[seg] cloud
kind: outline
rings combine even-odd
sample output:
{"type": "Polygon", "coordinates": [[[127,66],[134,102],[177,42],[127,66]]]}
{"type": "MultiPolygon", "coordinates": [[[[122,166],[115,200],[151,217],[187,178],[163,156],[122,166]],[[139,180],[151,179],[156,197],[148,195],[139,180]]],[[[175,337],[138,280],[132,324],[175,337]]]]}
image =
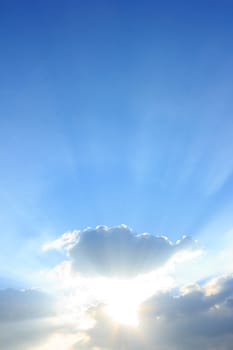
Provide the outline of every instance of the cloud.
{"type": "Polygon", "coordinates": [[[189,237],[185,237],[173,244],[165,237],[159,237],[149,234],[135,234],[127,227],[123,225],[116,227],[100,226],[82,231],[75,231],[62,236],[56,244],[49,249],[64,249],[68,255],[68,259],[64,264],[71,265],[74,271],[82,272],[86,276],[98,275],[108,277],[112,274],[116,277],[137,277],[133,279],[83,278],[78,273],[73,279],[75,285],[62,286],[56,298],[38,290],[20,290],[10,289],[0,290],[0,343],[5,350],[50,350],[54,348],[62,350],[118,350],[123,348],[127,350],[155,350],[193,350],[199,348],[209,350],[231,350],[233,339],[233,275],[226,275],[201,283],[195,283],[171,289],[164,281],[166,288],[153,288],[160,285],[159,279],[167,273],[167,269],[159,269],[171,261],[180,261],[183,256],[191,255],[199,250],[198,244],[189,237]],[[135,297],[139,312],[139,323],[137,327],[124,326],[113,320],[108,312],[108,302],[119,309],[124,308],[134,302],[135,297]],[[105,294],[105,298],[98,298],[98,285],[105,294]],[[91,299],[88,294],[94,292],[96,299],[91,299]],[[91,285],[82,285],[86,280],[90,281],[91,285]],[[151,274],[143,274],[152,270],[151,274]],[[119,254],[113,254],[115,250],[119,254]]]}
{"type": "MultiPolygon", "coordinates": [[[[210,350],[216,349],[221,350],[231,350],[233,338],[233,275],[211,281],[216,287],[214,294],[209,294],[209,283],[203,286],[195,284],[182,288],[176,296],[171,292],[157,294],[148,300],[141,306],[140,317],[141,322],[138,329],[124,327],[114,324],[112,320],[104,313],[104,308],[101,306],[89,309],[96,321],[95,327],[87,332],[89,343],[81,350],[87,350],[95,348],[117,350],[120,348],[127,350],[137,350],[141,349],[152,350],[156,348],[163,350],[193,350],[198,348],[210,350]]],[[[78,346],[73,349],[81,349],[78,346]]]]}
{"type": "Polygon", "coordinates": [[[54,323],[57,313],[55,298],[47,294],[37,290],[27,290],[5,289],[0,291],[0,341],[1,347],[7,350],[16,350],[34,349],[33,345],[45,341],[50,334],[56,331],[57,327],[54,323]]]}
{"type": "Polygon", "coordinates": [[[33,289],[25,290],[9,289],[0,290],[0,321],[4,320],[5,321],[33,319],[46,317],[53,316],[56,312],[56,304],[55,299],[51,296],[45,293],[33,289]]]}
{"type": "MultiPolygon", "coordinates": [[[[107,314],[103,305],[89,307],[87,314],[95,320],[92,328],[85,330],[78,329],[75,320],[68,324],[55,322],[51,312],[44,313],[44,317],[39,313],[34,312],[30,318],[24,306],[21,310],[18,321],[8,317],[4,320],[2,315],[0,322],[0,343],[5,350],[50,350],[54,348],[64,350],[104,350],[108,349],[117,350],[123,348],[127,350],[153,350],[157,348],[161,350],[193,350],[198,348],[209,350],[231,350],[233,338],[233,276],[229,275],[214,279],[203,285],[196,283],[183,287],[174,295],[174,291],[158,293],[143,303],[140,308],[140,322],[138,327],[127,327],[114,323],[107,314]],[[34,317],[38,313],[38,318],[34,317]]],[[[15,300],[7,306],[14,311],[14,307],[22,302],[20,298],[29,294],[29,299],[44,305],[39,296],[33,293],[26,294],[22,291],[4,290],[5,295],[1,294],[1,301],[5,300],[8,293],[8,300],[15,300]],[[8,292],[12,292],[11,297],[8,292]]]]}
{"type": "Polygon", "coordinates": [[[47,251],[55,249],[55,250],[59,250],[63,248],[64,247],[69,248],[69,244],[71,244],[76,240],[78,236],[80,231],[73,230],[75,231],[71,232],[68,232],[64,233],[61,237],[51,242],[47,243],[42,246],[42,251],[46,252],[47,251]]]}
{"type": "Polygon", "coordinates": [[[79,272],[86,276],[98,276],[124,278],[130,278],[142,274],[150,272],[161,267],[174,257],[186,253],[185,259],[194,252],[200,251],[198,244],[190,238],[185,236],[174,244],[163,236],[155,236],[149,233],[135,234],[126,225],[115,226],[117,227],[98,226],[94,229],[90,228],[82,231],[75,231],[48,244],[47,247],[59,247],[63,246],[68,252],[69,257],[71,261],[73,272],[79,272]]]}
{"type": "Polygon", "coordinates": [[[87,336],[77,329],[77,322],[67,322],[67,315],[64,315],[64,310],[58,305],[63,305],[64,299],[60,294],[59,298],[37,290],[28,290],[6,289],[0,291],[0,345],[1,349],[10,350],[50,350],[54,349],[65,350],[71,350],[74,343],[78,342],[81,344],[85,343],[87,336]]]}

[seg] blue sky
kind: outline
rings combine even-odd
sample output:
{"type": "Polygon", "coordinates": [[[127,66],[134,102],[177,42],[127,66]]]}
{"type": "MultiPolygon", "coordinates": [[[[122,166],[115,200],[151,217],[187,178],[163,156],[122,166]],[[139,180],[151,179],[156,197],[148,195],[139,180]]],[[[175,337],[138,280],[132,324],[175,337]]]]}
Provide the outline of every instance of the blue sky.
{"type": "Polygon", "coordinates": [[[233,341],[233,264],[232,260],[233,242],[233,44],[233,2],[229,0],[176,1],[124,0],[0,0],[0,219],[1,241],[0,266],[0,347],[9,350],[120,350],[152,350],[156,348],[170,350],[231,350],[233,341]]]}
{"type": "Polygon", "coordinates": [[[230,229],[232,222],[229,217],[232,201],[233,142],[232,137],[233,124],[232,85],[233,78],[232,15],[232,1],[165,1],[161,2],[147,1],[6,1],[0,0],[1,75],[0,84],[0,154],[1,158],[0,189],[0,224],[4,249],[1,259],[1,270],[19,268],[20,263],[26,267],[25,249],[31,256],[31,264],[40,265],[40,256],[34,257],[34,250],[41,241],[56,237],[66,231],[100,224],[113,225],[125,223],[137,232],[148,231],[157,234],[167,234],[171,240],[175,240],[185,233],[199,238],[201,229],[226,213],[224,230],[230,229]],[[13,245],[21,263],[12,260],[10,268],[4,261],[11,252],[13,245]]]}

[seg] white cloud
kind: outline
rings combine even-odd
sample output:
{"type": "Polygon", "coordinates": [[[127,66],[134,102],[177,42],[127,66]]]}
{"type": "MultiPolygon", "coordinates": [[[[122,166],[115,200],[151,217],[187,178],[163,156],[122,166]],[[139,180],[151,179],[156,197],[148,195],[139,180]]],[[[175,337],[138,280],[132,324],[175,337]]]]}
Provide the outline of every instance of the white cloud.
{"type": "MultiPolygon", "coordinates": [[[[150,234],[135,235],[127,226],[109,227],[99,226],[94,229],[66,233],[48,249],[65,249],[68,259],[51,271],[58,275],[60,288],[57,292],[56,298],[36,290],[28,290],[22,291],[9,289],[0,291],[0,343],[5,350],[53,350],[54,348],[62,350],[118,350],[122,347],[126,350],[153,350],[157,348],[161,350],[193,350],[199,348],[209,350],[231,350],[233,339],[233,275],[224,275],[201,284],[195,281],[179,288],[169,274],[175,275],[177,262],[182,263],[199,252],[199,245],[189,237],[183,237],[175,243],[171,243],[166,237],[156,237],[150,234]],[[137,318],[138,311],[138,326],[123,326],[124,321],[132,324],[137,318]],[[109,278],[111,272],[115,278],[109,278]],[[96,269],[92,270],[96,263],[96,269]]],[[[189,261],[187,270],[192,268],[189,261]]]]}
{"type": "Polygon", "coordinates": [[[4,321],[33,319],[47,317],[55,315],[56,311],[56,302],[55,298],[47,294],[34,289],[24,290],[8,289],[0,290],[0,321],[4,319],[4,321]]]}
{"type": "MultiPolygon", "coordinates": [[[[122,348],[126,350],[152,350],[156,348],[162,350],[193,350],[198,348],[209,350],[231,350],[233,338],[233,274],[209,281],[204,285],[196,284],[185,286],[175,294],[171,291],[157,293],[143,303],[140,308],[139,327],[130,327],[117,324],[109,317],[103,305],[89,307],[87,314],[95,321],[90,329],[82,330],[78,327],[75,319],[70,322],[64,322],[62,313],[56,316],[48,312],[36,319],[32,313],[30,317],[25,307],[21,308],[22,301],[18,295],[26,292],[16,291],[7,299],[12,301],[8,305],[13,313],[15,308],[20,309],[21,318],[17,320],[2,317],[0,321],[0,341],[1,347],[7,350],[51,350],[55,348],[61,350],[118,350],[122,348]],[[210,294],[210,285],[215,287],[210,294]]],[[[30,298],[35,300],[34,307],[38,300],[38,295],[30,292],[30,298]]],[[[6,297],[1,294],[0,299],[2,300],[6,297]]]]}
{"type": "Polygon", "coordinates": [[[134,234],[131,229],[124,225],[114,227],[98,226],[95,229],[89,228],[83,231],[75,231],[66,235],[46,245],[47,249],[61,247],[66,245],[73,272],[78,272],[86,276],[102,276],[110,278],[130,278],[153,271],[165,265],[169,260],[173,259],[179,261],[185,260],[199,252],[200,248],[196,242],[190,238],[185,236],[180,240],[173,244],[165,236],[156,236],[148,233],[134,234]]]}
{"type": "Polygon", "coordinates": [[[67,249],[69,249],[71,247],[72,243],[76,241],[80,231],[74,230],[74,231],[65,233],[59,238],[51,242],[47,243],[45,243],[42,247],[42,251],[47,252],[45,251],[54,250],[59,250],[65,247],[67,249]]]}
{"type": "MultiPolygon", "coordinates": [[[[131,328],[120,326],[116,327],[114,323],[106,314],[101,306],[90,310],[96,321],[95,327],[88,331],[89,341],[81,350],[87,350],[95,348],[117,350],[120,348],[127,350],[137,350],[141,349],[152,350],[156,348],[163,350],[193,350],[197,348],[211,350],[215,349],[226,350],[232,350],[233,332],[233,275],[217,279],[214,283],[218,285],[218,291],[213,295],[207,295],[206,291],[209,284],[203,286],[197,285],[190,286],[176,296],[172,293],[168,292],[155,295],[144,303],[141,307],[140,318],[140,324],[138,328],[131,328]]],[[[73,349],[80,349],[78,346],[73,349]]]]}
{"type": "Polygon", "coordinates": [[[55,349],[60,350],[71,350],[74,343],[85,344],[88,337],[77,325],[76,320],[68,319],[64,312],[63,304],[65,300],[62,295],[56,297],[37,290],[27,290],[5,289],[0,291],[0,348],[7,350],[51,350],[55,349]]]}

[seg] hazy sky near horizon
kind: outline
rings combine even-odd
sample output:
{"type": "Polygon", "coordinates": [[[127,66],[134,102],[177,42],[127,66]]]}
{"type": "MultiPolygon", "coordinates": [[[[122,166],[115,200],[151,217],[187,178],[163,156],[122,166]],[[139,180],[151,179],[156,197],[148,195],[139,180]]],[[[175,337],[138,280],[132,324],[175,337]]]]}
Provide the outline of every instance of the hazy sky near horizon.
{"type": "MultiPolygon", "coordinates": [[[[198,316],[192,321],[201,324],[210,319],[218,302],[225,307],[217,317],[219,324],[229,324],[232,315],[228,308],[232,301],[232,274],[233,224],[233,105],[232,101],[233,89],[233,2],[229,0],[163,1],[141,0],[40,0],[0,0],[0,222],[2,247],[0,257],[0,307],[8,298],[4,289],[8,287],[16,288],[9,299],[24,306],[25,298],[17,288],[47,287],[47,280],[43,284],[43,276],[64,274],[65,285],[74,290],[69,276],[75,271],[105,277],[133,277],[137,288],[140,274],[150,274],[161,267],[160,288],[154,285],[152,275],[146,278],[152,289],[137,296],[137,304],[164,288],[178,288],[182,295],[181,284],[198,282],[188,293],[188,297],[175,306],[171,295],[164,297],[177,313],[195,302],[200,306],[205,304],[207,314],[198,316]],[[202,284],[217,275],[215,297],[208,299],[209,285],[202,284]],[[185,266],[183,258],[190,260],[194,267],[185,266]]],[[[100,308],[89,311],[96,320],[96,327],[79,336],[85,344],[88,337],[96,339],[79,349],[116,349],[112,345],[99,343],[98,326],[108,323],[100,308]]],[[[231,329],[222,330],[228,334],[220,347],[222,333],[216,343],[204,341],[196,324],[190,324],[198,333],[191,346],[213,346],[225,350],[232,339],[231,329]]],[[[149,350],[154,343],[149,324],[149,309],[154,310],[155,300],[149,300],[142,316],[146,323],[143,335],[147,333],[149,350]]],[[[185,317],[179,322],[180,332],[177,339],[171,324],[169,330],[179,349],[193,349],[181,342],[185,317]]],[[[30,290],[26,296],[45,304],[49,314],[51,300],[30,290]]],[[[108,300],[115,287],[104,283],[99,293],[108,300]],[[105,286],[108,292],[103,296],[105,286]]],[[[88,292],[94,287],[98,291],[99,282],[90,285],[81,279],[77,286],[88,292]]],[[[60,334],[56,333],[55,339],[46,345],[48,350],[59,345],[60,334]]],[[[45,334],[58,327],[50,322],[48,326],[43,324],[45,334]]],[[[170,311],[166,309],[164,314],[162,334],[170,311]]],[[[136,348],[130,334],[128,339],[129,349],[136,348]]],[[[77,336],[71,331],[71,343],[77,343],[77,336]]],[[[40,350],[39,346],[34,348],[28,346],[27,350],[40,350]]],[[[21,308],[16,315],[21,319],[21,308]]],[[[67,342],[65,350],[72,349],[67,342]]],[[[21,324],[28,322],[28,315],[21,324]]],[[[8,350],[15,349],[13,343],[8,350]]],[[[34,316],[39,310],[32,310],[34,316]]],[[[4,309],[7,320],[8,311],[4,309]]]]}

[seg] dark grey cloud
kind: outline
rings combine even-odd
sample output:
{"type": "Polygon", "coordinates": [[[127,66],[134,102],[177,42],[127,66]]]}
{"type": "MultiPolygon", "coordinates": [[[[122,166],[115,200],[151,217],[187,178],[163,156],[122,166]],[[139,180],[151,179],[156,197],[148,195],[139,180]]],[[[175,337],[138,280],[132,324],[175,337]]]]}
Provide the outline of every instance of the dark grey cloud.
{"type": "Polygon", "coordinates": [[[125,278],[132,277],[155,270],[163,265],[177,253],[184,251],[191,251],[199,249],[197,243],[188,237],[184,237],[179,241],[174,244],[169,241],[166,237],[162,236],[158,237],[151,234],[134,234],[129,228],[124,225],[114,227],[100,226],[94,229],[89,229],[79,232],[72,246],[69,250],[69,255],[71,259],[73,270],[91,276],[99,275],[107,277],[121,277],[125,278]]]}
{"type": "MultiPolygon", "coordinates": [[[[81,349],[88,350],[93,348],[117,350],[123,348],[126,350],[137,350],[141,349],[152,350],[156,349],[165,350],[196,350],[197,348],[209,350],[217,349],[220,350],[232,350],[233,338],[233,276],[218,279],[216,282],[217,288],[213,294],[209,294],[209,286],[190,288],[186,293],[175,296],[171,293],[162,293],[154,296],[148,300],[141,306],[140,317],[140,324],[138,328],[129,328],[114,324],[107,316],[101,306],[90,310],[96,321],[95,327],[88,332],[89,339],[89,343],[81,349]]],[[[74,350],[81,348],[77,345],[74,350]]]]}

